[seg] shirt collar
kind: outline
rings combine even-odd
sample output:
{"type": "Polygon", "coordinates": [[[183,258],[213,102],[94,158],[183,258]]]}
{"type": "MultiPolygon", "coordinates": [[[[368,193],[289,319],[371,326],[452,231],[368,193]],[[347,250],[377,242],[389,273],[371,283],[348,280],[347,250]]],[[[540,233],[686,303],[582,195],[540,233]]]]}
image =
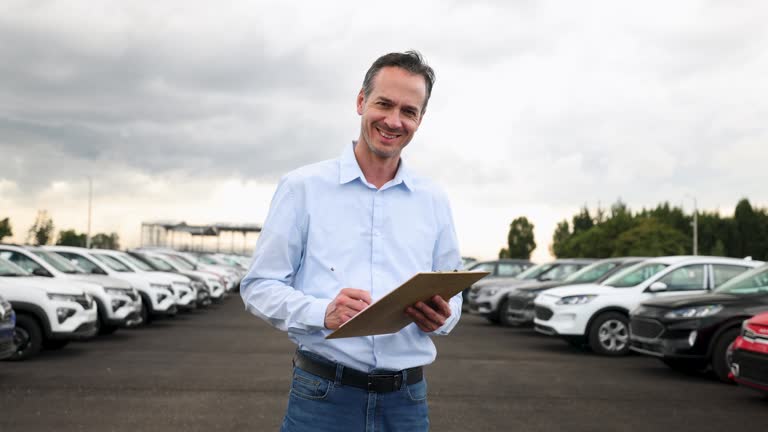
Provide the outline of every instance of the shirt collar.
{"type": "MultiPolygon", "coordinates": [[[[353,141],[351,145],[345,146],[340,158],[340,171],[339,184],[346,184],[358,178],[365,183],[367,182],[354,154],[354,149],[357,142],[353,141]]],[[[381,188],[384,189],[395,186],[402,183],[409,191],[413,191],[413,182],[410,171],[407,168],[401,156],[399,163],[398,169],[393,179],[381,188]]]]}

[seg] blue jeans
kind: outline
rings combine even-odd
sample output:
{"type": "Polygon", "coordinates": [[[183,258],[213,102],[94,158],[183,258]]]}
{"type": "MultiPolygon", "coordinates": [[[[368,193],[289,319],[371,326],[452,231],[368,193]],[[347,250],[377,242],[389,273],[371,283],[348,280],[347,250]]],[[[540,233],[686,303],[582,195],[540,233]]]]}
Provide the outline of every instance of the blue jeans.
{"type": "MultiPolygon", "coordinates": [[[[426,379],[414,384],[408,385],[404,376],[402,387],[398,390],[384,393],[369,392],[365,389],[341,385],[340,380],[344,366],[336,364],[336,380],[330,380],[311,374],[295,366],[293,375],[287,411],[281,428],[282,432],[299,432],[310,431],[315,432],[334,431],[353,432],[362,431],[371,432],[404,431],[408,432],[428,431],[429,427],[426,379]]],[[[324,359],[309,353],[313,358],[323,361],[324,359]]]]}

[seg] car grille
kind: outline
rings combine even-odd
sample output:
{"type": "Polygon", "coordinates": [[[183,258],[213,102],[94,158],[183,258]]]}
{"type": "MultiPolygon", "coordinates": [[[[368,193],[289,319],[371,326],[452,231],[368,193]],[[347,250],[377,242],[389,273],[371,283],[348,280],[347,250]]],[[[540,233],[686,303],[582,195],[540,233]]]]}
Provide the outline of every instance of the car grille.
{"type": "Polygon", "coordinates": [[[512,309],[517,310],[526,309],[529,305],[529,303],[527,299],[516,297],[509,297],[508,302],[509,308],[512,309]]]}
{"type": "Polygon", "coordinates": [[[664,331],[664,327],[659,321],[632,317],[630,324],[630,331],[632,335],[644,338],[653,339],[660,337],[664,331]]]}
{"type": "Polygon", "coordinates": [[[538,319],[543,320],[545,321],[550,319],[553,315],[553,311],[550,309],[545,307],[539,306],[535,306],[535,317],[538,319]]]}
{"type": "Polygon", "coordinates": [[[742,350],[736,350],[733,355],[734,363],[738,363],[739,367],[739,377],[753,382],[768,384],[768,355],[754,353],[742,350]]]}
{"type": "Polygon", "coordinates": [[[89,298],[84,295],[77,295],[79,296],[75,296],[75,301],[79,304],[85,309],[89,309],[91,308],[93,304],[93,300],[89,298]]]}

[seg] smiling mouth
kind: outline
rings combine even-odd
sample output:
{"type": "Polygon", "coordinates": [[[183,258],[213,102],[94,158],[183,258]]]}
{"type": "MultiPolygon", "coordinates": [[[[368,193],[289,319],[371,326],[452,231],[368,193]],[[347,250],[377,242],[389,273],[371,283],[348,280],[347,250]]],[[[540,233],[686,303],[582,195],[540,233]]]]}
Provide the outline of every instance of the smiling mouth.
{"type": "Polygon", "coordinates": [[[394,139],[399,137],[402,135],[397,134],[393,134],[385,132],[378,128],[376,128],[380,135],[385,138],[388,139],[394,139]]]}

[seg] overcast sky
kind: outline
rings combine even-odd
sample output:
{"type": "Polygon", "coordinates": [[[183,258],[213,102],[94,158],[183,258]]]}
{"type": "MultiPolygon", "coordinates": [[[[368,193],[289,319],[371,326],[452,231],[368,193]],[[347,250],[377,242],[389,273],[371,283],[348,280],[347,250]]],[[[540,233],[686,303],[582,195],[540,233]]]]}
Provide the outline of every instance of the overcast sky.
{"type": "Polygon", "coordinates": [[[118,231],[125,246],[138,246],[141,220],[173,219],[196,223],[224,222],[262,223],[278,177],[295,167],[336,156],[360,131],[354,103],[365,72],[374,59],[385,52],[419,49],[434,68],[438,79],[422,127],[403,155],[408,164],[442,184],[451,198],[463,254],[492,258],[504,244],[510,220],[525,215],[536,225],[536,261],[546,260],[555,224],[585,205],[607,207],[619,197],[635,210],[667,200],[691,212],[695,196],[699,208],[730,213],[739,198],[748,197],[756,206],[768,206],[768,3],[761,1],[558,2],[538,1],[390,1],[365,7],[366,2],[209,1],[4,1],[0,2],[0,218],[11,217],[16,241],[23,242],[38,209],[48,209],[58,229],[86,230],[88,175],[94,182],[94,231],[118,231]]]}

